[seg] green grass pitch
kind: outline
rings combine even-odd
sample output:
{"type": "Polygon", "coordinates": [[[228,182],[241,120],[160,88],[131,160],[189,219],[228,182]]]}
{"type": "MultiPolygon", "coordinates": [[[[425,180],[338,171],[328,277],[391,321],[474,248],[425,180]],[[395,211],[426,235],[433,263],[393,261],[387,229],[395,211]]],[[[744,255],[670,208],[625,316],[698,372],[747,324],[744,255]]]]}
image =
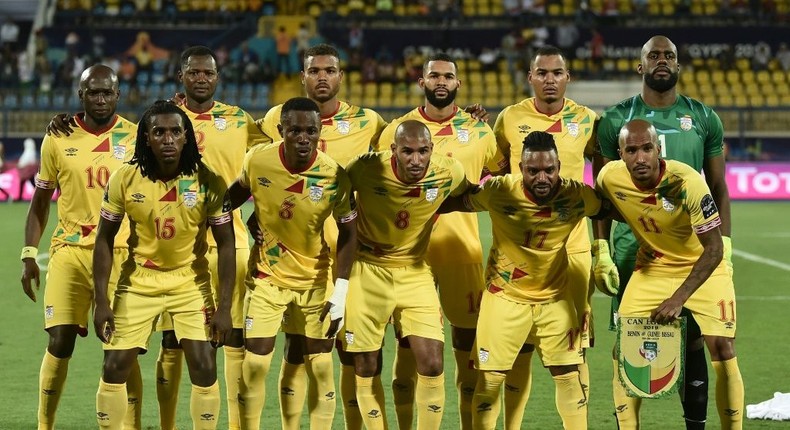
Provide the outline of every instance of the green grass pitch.
{"type": "MultiPolygon", "coordinates": [[[[790,337],[788,333],[788,309],[790,301],[790,227],[785,218],[790,211],[789,202],[738,202],[733,205],[735,283],[738,301],[738,333],[737,350],[746,390],[746,404],[754,404],[773,397],[775,391],[790,392],[790,373],[786,364],[790,354],[790,337]]],[[[3,291],[3,308],[0,314],[0,368],[2,372],[0,395],[0,429],[12,430],[36,428],[38,370],[48,337],[43,330],[42,303],[31,303],[21,290],[19,252],[23,245],[23,230],[27,204],[0,204],[0,237],[8,240],[0,249],[0,269],[3,291]]],[[[87,339],[79,339],[74,356],[70,361],[69,374],[57,417],[57,428],[64,430],[96,429],[95,399],[102,357],[100,344],[92,332],[87,339]]],[[[589,410],[589,428],[594,429],[615,429],[616,425],[612,414],[611,389],[611,352],[614,334],[607,331],[609,300],[596,292],[593,303],[596,320],[596,347],[588,352],[592,380],[589,410]]],[[[545,429],[562,429],[561,423],[554,406],[554,388],[549,373],[534,359],[534,383],[522,428],[545,429]]],[[[642,407],[643,429],[683,429],[680,406],[676,396],[667,399],[646,401],[642,407]]],[[[145,390],[143,405],[143,422],[146,429],[158,428],[157,408],[153,374],[159,339],[155,334],[151,352],[141,358],[145,390]]],[[[267,384],[267,397],[262,428],[280,428],[276,386],[283,343],[279,340],[267,384]]],[[[446,407],[443,422],[444,429],[458,428],[452,352],[448,346],[445,353],[446,373],[446,407]]],[[[189,378],[184,370],[179,406],[178,425],[180,429],[192,428],[188,412],[189,378]]],[[[720,429],[714,400],[715,389],[711,383],[707,429],[720,429]]],[[[394,341],[389,336],[386,343],[383,382],[388,388],[394,341]]],[[[787,428],[787,423],[745,420],[745,429],[770,429],[787,428]]],[[[487,215],[481,215],[484,250],[490,245],[490,230],[487,215]]],[[[44,252],[56,218],[56,211],[53,206],[47,231],[40,247],[44,252]]],[[[396,428],[394,411],[388,396],[388,417],[391,428],[396,428]]],[[[342,415],[339,403],[333,428],[342,429],[342,415]]],[[[223,408],[219,428],[227,428],[223,386],[223,408]]],[[[308,429],[306,413],[301,426],[308,429]]],[[[711,369],[711,382],[716,379],[711,369]]]]}

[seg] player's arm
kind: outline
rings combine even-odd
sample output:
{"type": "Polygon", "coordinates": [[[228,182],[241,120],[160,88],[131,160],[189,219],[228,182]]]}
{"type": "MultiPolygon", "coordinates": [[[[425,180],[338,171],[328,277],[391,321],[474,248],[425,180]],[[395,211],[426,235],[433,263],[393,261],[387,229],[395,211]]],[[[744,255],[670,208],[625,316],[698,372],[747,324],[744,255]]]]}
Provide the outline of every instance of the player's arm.
{"type": "Polygon", "coordinates": [[[36,293],[40,286],[40,271],[36,259],[38,253],[37,249],[43,232],[47,224],[51,203],[51,199],[55,189],[45,189],[36,187],[32,197],[27,216],[25,228],[25,246],[23,249],[21,258],[23,265],[23,271],[21,281],[24,293],[33,301],[36,302],[36,293]],[[35,291],[32,284],[35,280],[35,291]]]}
{"type": "MultiPolygon", "coordinates": [[[[612,258],[609,242],[612,219],[624,222],[624,218],[609,200],[611,208],[606,217],[593,217],[593,242],[591,246],[591,251],[593,259],[593,282],[598,290],[609,296],[615,296],[619,290],[620,286],[619,272],[612,258]]],[[[593,175],[597,190],[601,191],[603,181],[599,174],[604,165],[612,160],[602,156],[601,152],[596,150],[593,159],[593,175]]]]}
{"type": "Polygon", "coordinates": [[[714,201],[718,209],[721,220],[721,224],[720,228],[724,244],[724,257],[731,271],[732,269],[731,219],[731,209],[729,193],[726,178],[726,171],[724,154],[717,156],[704,159],[703,168],[704,175],[714,201]]]}
{"type": "Polygon", "coordinates": [[[679,288],[673,293],[671,297],[662,302],[651,314],[651,319],[661,324],[672,322],[680,315],[682,307],[688,299],[710,276],[721,261],[723,257],[723,245],[721,232],[719,228],[714,228],[703,233],[697,233],[697,236],[704,249],[701,256],[693,266],[691,271],[679,288]]]}
{"type": "Polygon", "coordinates": [[[438,214],[441,214],[453,212],[477,212],[477,211],[470,201],[471,196],[478,193],[481,188],[477,185],[473,185],[461,194],[456,196],[451,196],[444,200],[437,211],[438,214]]]}
{"type": "Polygon", "coordinates": [[[97,336],[103,343],[109,343],[115,328],[113,314],[108,296],[108,287],[112,266],[113,254],[112,250],[115,238],[120,228],[123,215],[118,215],[102,210],[97,230],[97,234],[93,252],[93,261],[94,299],[94,329],[97,336]]]}
{"type": "Polygon", "coordinates": [[[231,208],[234,210],[241,206],[245,202],[251,197],[251,191],[249,187],[245,184],[243,180],[238,179],[232,183],[228,190],[228,195],[230,200],[231,208]]]}
{"type": "Polygon", "coordinates": [[[212,318],[211,323],[212,340],[216,346],[224,345],[231,332],[232,326],[230,312],[236,269],[235,246],[235,236],[231,217],[224,222],[210,221],[212,233],[217,243],[219,287],[219,299],[216,312],[212,318]]]}
{"type": "Polygon", "coordinates": [[[328,314],[330,317],[330,325],[326,333],[327,338],[334,337],[342,326],[345,312],[345,307],[351,269],[356,253],[358,243],[357,239],[356,214],[350,219],[336,221],[339,232],[337,243],[337,278],[334,284],[333,294],[326,302],[319,318],[322,322],[328,314]]]}
{"type": "Polygon", "coordinates": [[[510,173],[510,144],[507,139],[504,127],[505,127],[505,122],[504,118],[508,108],[507,108],[498,115],[493,128],[497,146],[495,154],[492,160],[490,160],[487,166],[492,175],[496,176],[510,173]]]}
{"type": "Polygon", "coordinates": [[[62,132],[65,136],[69,136],[74,131],[73,129],[77,127],[75,117],[67,113],[61,113],[55,115],[48,124],[45,130],[47,135],[53,135],[59,138],[62,132]]]}

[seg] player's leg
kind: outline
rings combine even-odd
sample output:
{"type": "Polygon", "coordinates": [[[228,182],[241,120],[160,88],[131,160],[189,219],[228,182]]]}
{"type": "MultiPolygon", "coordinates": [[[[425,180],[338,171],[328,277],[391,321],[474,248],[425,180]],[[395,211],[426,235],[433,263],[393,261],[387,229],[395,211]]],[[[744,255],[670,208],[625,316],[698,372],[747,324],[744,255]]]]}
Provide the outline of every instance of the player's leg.
{"type": "Polygon", "coordinates": [[[593,318],[590,299],[594,290],[590,278],[592,262],[592,255],[588,252],[580,252],[569,255],[568,282],[571,304],[575,309],[577,317],[577,327],[580,331],[580,340],[583,351],[583,362],[578,365],[579,376],[587,399],[589,402],[590,380],[589,369],[586,358],[586,351],[594,345],[593,318]]]}
{"type": "Polygon", "coordinates": [[[399,326],[395,325],[396,345],[395,356],[392,367],[392,381],[391,386],[397,421],[400,430],[408,430],[413,427],[414,411],[414,404],[416,380],[416,361],[408,339],[402,336],[399,326]]]}
{"type": "Polygon", "coordinates": [[[505,379],[505,384],[503,396],[505,413],[504,416],[504,426],[505,430],[515,430],[521,428],[524,414],[530,396],[532,383],[532,365],[531,361],[535,349],[533,345],[529,344],[524,344],[519,351],[513,364],[511,370],[507,372],[505,379]]]}
{"type": "Polygon", "coordinates": [[[733,429],[740,430],[743,426],[744,398],[744,386],[735,351],[735,338],[716,336],[705,336],[705,340],[711,355],[711,360],[716,376],[716,402],[722,429],[733,429]]]}
{"type": "Polygon", "coordinates": [[[308,389],[308,382],[305,364],[305,336],[289,333],[292,324],[286,310],[286,315],[282,331],[286,331],[283,358],[281,365],[278,383],[279,391],[279,402],[283,429],[299,429],[301,417],[308,389]]]}
{"type": "Polygon", "coordinates": [[[335,348],[341,365],[340,372],[340,393],[344,419],[344,426],[345,430],[362,430],[362,420],[356,395],[356,389],[355,380],[356,376],[355,369],[354,356],[350,353],[344,350],[343,341],[345,337],[345,329],[341,329],[335,342],[335,348]]]}
{"type": "Polygon", "coordinates": [[[159,409],[160,426],[164,430],[175,430],[175,424],[179,390],[183,364],[183,350],[172,328],[172,318],[166,313],[161,315],[157,324],[157,331],[160,327],[169,328],[162,331],[161,345],[155,368],[157,398],[159,409]]]}
{"type": "Polygon", "coordinates": [[[120,430],[124,428],[124,421],[126,414],[128,402],[126,384],[129,373],[133,365],[137,360],[138,348],[131,349],[105,350],[101,378],[96,396],[96,416],[100,428],[111,430],[120,430]]]}
{"type": "MultiPolygon", "coordinates": [[[[190,412],[194,429],[216,429],[221,405],[220,392],[217,375],[216,351],[207,340],[188,339],[184,336],[181,341],[183,347],[189,375],[192,385],[190,401],[190,412]]],[[[175,323],[178,331],[179,323],[175,323]]]]}
{"type": "Polygon", "coordinates": [[[686,331],[685,373],[682,388],[679,392],[683,408],[686,430],[704,430],[706,421],[707,413],[709,380],[707,364],[707,359],[705,353],[704,341],[699,326],[691,313],[685,307],[680,315],[686,317],[687,324],[686,331]]]}
{"type": "Polygon", "coordinates": [[[293,311],[292,321],[301,327],[298,334],[305,338],[305,357],[306,369],[309,381],[308,396],[308,408],[310,416],[310,429],[331,429],[336,405],[333,359],[331,355],[334,339],[325,337],[331,322],[329,318],[325,319],[323,323],[319,320],[328,292],[327,288],[319,288],[306,291],[294,292],[295,300],[290,306],[293,311]]]}

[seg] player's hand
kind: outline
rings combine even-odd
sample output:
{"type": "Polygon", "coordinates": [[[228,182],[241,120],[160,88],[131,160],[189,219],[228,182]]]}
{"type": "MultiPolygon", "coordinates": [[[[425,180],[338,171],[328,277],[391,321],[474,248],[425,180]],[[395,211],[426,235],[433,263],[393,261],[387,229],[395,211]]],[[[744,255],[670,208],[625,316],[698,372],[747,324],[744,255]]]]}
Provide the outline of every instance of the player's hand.
{"type": "Polygon", "coordinates": [[[75,130],[72,130],[78,126],[74,117],[66,113],[62,113],[54,116],[48,124],[46,128],[46,134],[59,137],[62,132],[65,136],[69,136],[75,130]]]}
{"type": "Polygon", "coordinates": [[[177,92],[176,92],[172,98],[169,101],[179,106],[185,105],[186,103],[186,97],[185,93],[177,92]]]}
{"type": "Polygon", "coordinates": [[[114,315],[108,303],[103,304],[97,304],[94,308],[94,329],[97,336],[104,344],[109,344],[115,332],[114,315]]]}
{"type": "Polygon", "coordinates": [[[723,257],[727,265],[728,271],[731,277],[734,272],[733,268],[732,257],[732,242],[730,237],[726,236],[722,236],[723,243],[724,247],[724,253],[723,257]]]}
{"type": "Polygon", "coordinates": [[[620,278],[618,270],[611,257],[608,242],[602,239],[595,239],[592,245],[593,267],[593,277],[596,288],[603,293],[609,296],[616,296],[619,289],[620,278]]]}
{"type": "Polygon", "coordinates": [[[651,319],[659,324],[667,324],[673,322],[680,316],[684,302],[685,301],[674,296],[673,296],[663,301],[651,314],[651,319]]]}
{"type": "Polygon", "coordinates": [[[225,345],[231,334],[232,330],[232,323],[229,309],[220,309],[215,312],[211,318],[209,325],[212,346],[216,348],[225,345]]]}
{"type": "Polygon", "coordinates": [[[485,122],[487,122],[489,118],[489,114],[483,106],[479,103],[475,103],[464,108],[464,112],[468,113],[475,119],[485,122]]]}
{"type": "Polygon", "coordinates": [[[26,258],[22,260],[23,264],[23,271],[21,279],[23,290],[28,297],[34,302],[36,302],[36,291],[38,291],[40,287],[40,270],[36,261],[34,258],[26,258]],[[35,282],[35,289],[33,289],[33,282],[35,282]]]}
{"type": "Polygon", "coordinates": [[[262,245],[264,240],[262,231],[255,217],[253,216],[248,218],[246,225],[250,234],[253,238],[254,242],[258,245],[262,245]]]}
{"type": "Polygon", "coordinates": [[[326,333],[326,338],[331,338],[335,336],[343,325],[346,299],[348,288],[348,280],[339,278],[335,282],[335,286],[332,295],[325,304],[318,321],[323,322],[328,314],[330,317],[330,325],[326,333]]]}

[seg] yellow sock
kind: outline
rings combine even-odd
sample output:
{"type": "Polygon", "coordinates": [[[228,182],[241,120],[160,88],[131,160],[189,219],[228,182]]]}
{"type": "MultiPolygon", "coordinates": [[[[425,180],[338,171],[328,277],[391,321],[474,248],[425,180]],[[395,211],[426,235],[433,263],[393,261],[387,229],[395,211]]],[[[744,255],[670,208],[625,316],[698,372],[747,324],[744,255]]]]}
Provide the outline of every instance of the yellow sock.
{"type": "Polygon", "coordinates": [[[393,371],[392,390],[398,426],[400,430],[408,430],[412,429],[414,413],[416,370],[416,363],[412,349],[396,345],[396,356],[393,365],[393,371]]]}
{"type": "Polygon", "coordinates": [[[583,391],[589,405],[590,378],[589,367],[585,356],[585,361],[581,364],[578,365],[579,376],[579,380],[581,381],[583,391]]]}
{"type": "Polygon", "coordinates": [[[126,384],[110,384],[100,380],[99,388],[96,395],[96,413],[98,424],[101,429],[116,430],[122,430],[127,407],[127,393],[126,384]]]}
{"type": "Polygon", "coordinates": [[[141,418],[141,414],[143,394],[143,385],[139,362],[135,359],[132,364],[131,369],[126,382],[127,400],[127,409],[124,422],[124,428],[128,430],[138,430],[142,428],[141,418]]]}
{"type": "Polygon", "coordinates": [[[221,405],[219,385],[216,380],[214,384],[208,387],[203,387],[192,385],[190,404],[190,413],[193,424],[193,430],[213,430],[217,428],[219,414],[221,405]]]}
{"type": "Polygon", "coordinates": [[[364,377],[356,376],[355,380],[356,388],[356,395],[362,420],[367,430],[384,430],[388,428],[384,405],[384,392],[380,374],[373,377],[364,377]]]}
{"type": "Polygon", "coordinates": [[[280,371],[279,380],[279,398],[282,426],[282,430],[299,430],[301,417],[307,392],[307,381],[305,363],[293,364],[289,363],[283,358],[280,371]]]}
{"type": "Polygon", "coordinates": [[[183,360],[183,349],[161,348],[156,364],[156,382],[157,398],[159,407],[160,425],[163,430],[175,430],[176,412],[183,360]]]}
{"type": "Polygon", "coordinates": [[[491,430],[495,429],[500,411],[500,393],[501,387],[506,377],[504,373],[492,371],[478,371],[478,379],[475,390],[473,400],[474,409],[472,414],[473,420],[473,428],[480,430],[491,430]]]}
{"type": "Polygon", "coordinates": [[[635,430],[640,427],[639,418],[639,411],[641,407],[641,399],[627,396],[627,393],[620,380],[617,359],[613,359],[614,371],[614,375],[612,384],[613,390],[613,398],[615,406],[615,414],[618,424],[618,430],[635,430]]]}
{"type": "Polygon", "coordinates": [[[507,374],[504,383],[505,387],[504,392],[504,401],[505,417],[504,428],[507,430],[514,430],[521,429],[525,409],[528,402],[531,391],[532,379],[532,372],[531,361],[533,352],[527,352],[518,354],[512,368],[507,374]]]}
{"type": "Polygon", "coordinates": [[[242,372],[239,384],[239,389],[238,402],[241,427],[250,430],[258,430],[260,426],[260,421],[265,400],[265,379],[270,367],[273,354],[271,353],[264,355],[255,354],[247,350],[243,361],[242,372]]]}
{"type": "Polygon", "coordinates": [[[445,379],[443,374],[433,377],[417,374],[417,379],[415,393],[415,397],[417,408],[417,429],[437,429],[441,428],[441,421],[444,413],[445,395],[444,383],[445,379]]]}
{"type": "Polygon", "coordinates": [[[555,403],[565,429],[582,430],[587,429],[587,399],[583,390],[578,371],[573,371],[565,374],[552,377],[555,384],[555,403]]]}
{"type": "Polygon", "coordinates": [[[305,366],[309,380],[308,397],[308,408],[310,415],[310,428],[314,429],[331,428],[336,406],[336,400],[334,380],[333,363],[331,353],[319,353],[315,354],[310,354],[305,356],[305,366]]]}
{"type": "Polygon", "coordinates": [[[224,355],[224,368],[226,389],[228,413],[228,426],[229,430],[240,430],[240,425],[238,407],[238,390],[245,350],[243,347],[231,347],[227,345],[223,347],[224,355]]]}
{"type": "Polygon", "coordinates": [[[473,360],[470,359],[470,351],[466,351],[454,349],[454,356],[456,364],[456,372],[455,381],[458,394],[458,400],[460,424],[462,430],[472,430],[472,404],[475,387],[477,380],[477,372],[473,366],[473,360]]]}
{"type": "Polygon", "coordinates": [[[55,418],[57,408],[65,383],[68,371],[69,358],[58,358],[49,353],[49,351],[45,351],[40,370],[39,383],[38,428],[41,430],[50,430],[54,428],[55,418]]]}
{"type": "Polygon", "coordinates": [[[341,399],[343,406],[343,410],[345,426],[345,430],[362,430],[362,419],[356,397],[356,379],[354,366],[346,365],[341,365],[340,385],[341,399]]]}
{"type": "Polygon", "coordinates": [[[712,361],[712,365],[717,376],[716,385],[716,402],[722,429],[741,430],[743,425],[744,395],[744,385],[737,361],[735,357],[731,359],[722,361],[712,361]]]}

